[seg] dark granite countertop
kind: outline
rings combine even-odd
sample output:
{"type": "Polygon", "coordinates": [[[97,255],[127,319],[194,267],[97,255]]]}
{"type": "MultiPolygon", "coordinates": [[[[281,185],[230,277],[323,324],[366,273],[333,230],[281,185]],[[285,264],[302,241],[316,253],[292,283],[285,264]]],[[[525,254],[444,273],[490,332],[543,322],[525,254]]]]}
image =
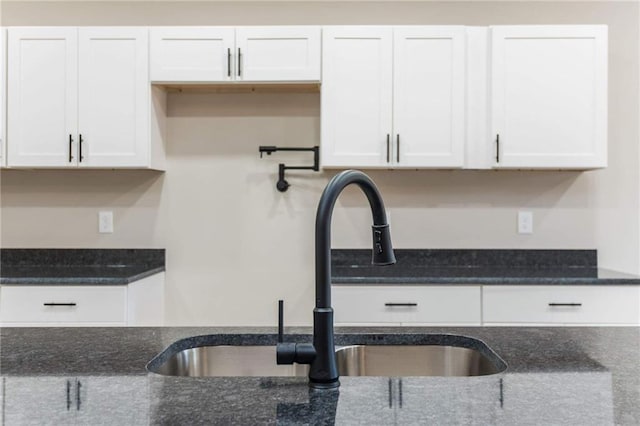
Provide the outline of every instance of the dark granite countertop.
{"type": "Polygon", "coordinates": [[[640,276],[597,267],[596,250],[432,250],[402,249],[396,250],[397,263],[391,266],[377,267],[371,265],[370,250],[351,250],[341,249],[332,251],[332,284],[405,284],[516,285],[640,285],[640,276]]]}
{"type": "MultiPolygon", "coordinates": [[[[207,378],[167,377],[145,372],[146,363],[170,344],[185,337],[202,336],[199,341],[213,343],[275,345],[275,328],[0,328],[0,375],[2,379],[2,413],[4,424],[210,424],[233,425],[258,424],[505,424],[640,425],[640,327],[517,327],[437,328],[402,328],[337,328],[336,333],[337,344],[365,342],[370,344],[415,343],[431,334],[462,335],[481,339],[509,365],[505,372],[495,375],[466,378],[424,377],[342,377],[339,391],[310,391],[302,377],[229,377],[207,378]]],[[[298,342],[308,338],[306,327],[287,329],[298,342]]]]}
{"type": "Polygon", "coordinates": [[[0,254],[0,284],[5,285],[125,285],[138,280],[165,270],[165,249],[1,249],[0,254]]]}

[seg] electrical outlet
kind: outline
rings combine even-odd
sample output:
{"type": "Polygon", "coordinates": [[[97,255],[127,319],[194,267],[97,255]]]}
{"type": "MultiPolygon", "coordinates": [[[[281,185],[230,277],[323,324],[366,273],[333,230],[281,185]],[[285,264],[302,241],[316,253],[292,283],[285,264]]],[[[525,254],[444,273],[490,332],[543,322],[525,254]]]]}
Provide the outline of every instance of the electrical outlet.
{"type": "Polygon", "coordinates": [[[99,233],[114,233],[113,220],[113,211],[100,211],[98,219],[99,219],[99,233]]]}
{"type": "Polygon", "coordinates": [[[530,211],[519,211],[517,216],[518,224],[518,234],[533,234],[533,213],[530,211]]]}

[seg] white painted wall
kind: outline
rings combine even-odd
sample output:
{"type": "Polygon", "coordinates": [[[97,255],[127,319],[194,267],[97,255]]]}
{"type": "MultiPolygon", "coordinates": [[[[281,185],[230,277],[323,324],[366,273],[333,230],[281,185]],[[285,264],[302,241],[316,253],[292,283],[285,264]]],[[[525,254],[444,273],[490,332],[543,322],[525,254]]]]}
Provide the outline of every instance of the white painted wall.
{"type": "MultiPolygon", "coordinates": [[[[169,95],[169,142],[166,174],[148,171],[4,171],[0,172],[1,242],[3,247],[167,247],[167,325],[268,325],[276,322],[276,299],[286,299],[288,324],[310,324],[313,301],[313,232],[316,205],[324,185],[333,173],[290,172],[288,179],[292,186],[284,195],[275,190],[278,162],[308,164],[310,155],[281,153],[260,160],[257,145],[311,146],[319,143],[319,94],[187,94],[169,95]],[[97,211],[114,210],[115,234],[97,233],[97,211]]],[[[610,41],[609,126],[609,168],[593,172],[379,171],[369,173],[379,186],[389,209],[394,243],[401,248],[598,248],[601,266],[633,272],[640,272],[638,81],[638,4],[629,2],[343,2],[156,2],[1,2],[0,11],[1,25],[116,25],[369,24],[608,24],[610,41]],[[534,211],[534,235],[516,234],[516,214],[521,208],[534,211]]],[[[364,196],[351,187],[341,196],[334,217],[334,247],[368,247],[370,217],[364,196]]]]}

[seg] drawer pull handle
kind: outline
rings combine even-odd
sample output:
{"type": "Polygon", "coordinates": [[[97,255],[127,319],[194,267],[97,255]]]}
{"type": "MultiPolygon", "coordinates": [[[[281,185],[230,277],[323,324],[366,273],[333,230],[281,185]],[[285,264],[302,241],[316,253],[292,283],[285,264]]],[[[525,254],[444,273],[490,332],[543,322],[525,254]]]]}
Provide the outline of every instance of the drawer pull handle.
{"type": "Polygon", "coordinates": [[[385,303],[385,306],[392,307],[415,307],[419,305],[416,303],[385,303]]]}
{"type": "Polygon", "coordinates": [[[66,303],[61,303],[48,302],[44,303],[44,306],[75,306],[78,305],[74,302],[66,303]]]}
{"type": "Polygon", "coordinates": [[[551,307],[578,307],[582,306],[582,303],[549,303],[548,305],[551,307]]]}

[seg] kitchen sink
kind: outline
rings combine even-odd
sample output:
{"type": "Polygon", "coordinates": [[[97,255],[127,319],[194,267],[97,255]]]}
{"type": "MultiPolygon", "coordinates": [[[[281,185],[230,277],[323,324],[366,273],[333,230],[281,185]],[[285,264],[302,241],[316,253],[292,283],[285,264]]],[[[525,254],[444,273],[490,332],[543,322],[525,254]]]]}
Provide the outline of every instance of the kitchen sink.
{"type": "MultiPolygon", "coordinates": [[[[481,341],[459,335],[461,345],[437,344],[405,345],[361,345],[337,346],[336,357],[340,376],[479,376],[499,373],[506,369],[506,364],[489,348],[481,341]]],[[[206,345],[181,349],[181,342],[176,342],[148,363],[147,370],[154,373],[171,376],[211,377],[228,376],[307,376],[309,369],[308,365],[295,364],[291,365],[276,365],[276,346],[236,345],[206,345]]]]}
{"type": "Polygon", "coordinates": [[[337,349],[336,354],[338,368],[341,376],[477,376],[495,374],[501,371],[499,364],[494,363],[487,357],[477,350],[463,347],[432,345],[401,346],[393,345],[354,345],[337,349]]]}
{"type": "Polygon", "coordinates": [[[295,364],[291,365],[276,365],[276,346],[240,346],[218,345],[215,346],[204,346],[182,350],[172,355],[163,362],[156,365],[155,359],[147,366],[147,370],[159,374],[173,376],[211,377],[220,376],[307,376],[309,369],[308,365],[295,364]]]}

